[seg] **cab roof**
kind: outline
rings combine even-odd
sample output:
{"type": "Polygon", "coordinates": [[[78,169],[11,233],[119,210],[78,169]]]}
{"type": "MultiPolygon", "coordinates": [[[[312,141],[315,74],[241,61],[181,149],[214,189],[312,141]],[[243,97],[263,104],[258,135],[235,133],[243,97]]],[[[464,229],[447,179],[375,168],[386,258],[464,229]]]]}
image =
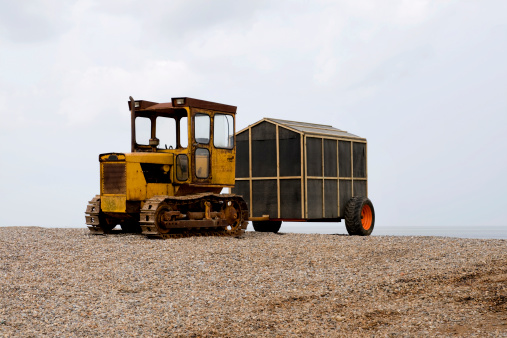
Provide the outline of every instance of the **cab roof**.
{"type": "MultiPolygon", "coordinates": [[[[171,98],[171,102],[164,103],[160,103],[142,100],[135,100],[135,111],[143,112],[147,112],[151,111],[156,112],[170,112],[177,108],[187,107],[204,109],[217,111],[231,113],[235,114],[238,107],[229,105],[202,100],[186,97],[177,97],[175,98],[171,98]]],[[[131,108],[131,103],[132,102],[128,101],[129,111],[131,108]]]]}

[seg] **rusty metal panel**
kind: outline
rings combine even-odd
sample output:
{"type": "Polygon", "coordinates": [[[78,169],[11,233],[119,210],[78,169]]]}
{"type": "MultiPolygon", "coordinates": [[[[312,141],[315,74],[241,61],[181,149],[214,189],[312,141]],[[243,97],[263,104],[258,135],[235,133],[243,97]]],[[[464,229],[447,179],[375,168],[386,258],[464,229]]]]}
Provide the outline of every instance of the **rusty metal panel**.
{"type": "Polygon", "coordinates": [[[190,107],[195,108],[205,109],[218,111],[232,113],[236,113],[238,107],[229,105],[202,100],[186,97],[179,97],[177,98],[172,98],[172,102],[174,107],[186,106],[190,107]],[[180,105],[176,103],[176,99],[183,99],[184,103],[180,105]]]}
{"type": "MultiPolygon", "coordinates": [[[[147,108],[158,104],[159,103],[142,100],[135,100],[137,101],[134,101],[138,103],[138,107],[135,107],[135,110],[140,110],[147,109],[147,108]]],[[[131,107],[132,101],[127,101],[129,110],[131,110],[131,107]]]]}
{"type": "Polygon", "coordinates": [[[102,194],[126,194],[126,163],[102,163],[102,194]]]}

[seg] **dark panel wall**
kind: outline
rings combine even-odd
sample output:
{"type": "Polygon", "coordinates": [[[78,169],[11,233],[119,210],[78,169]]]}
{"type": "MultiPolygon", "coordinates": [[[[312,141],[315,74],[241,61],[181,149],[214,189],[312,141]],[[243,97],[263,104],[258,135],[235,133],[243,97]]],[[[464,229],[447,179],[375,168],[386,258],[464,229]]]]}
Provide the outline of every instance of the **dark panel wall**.
{"type": "Polygon", "coordinates": [[[249,134],[248,130],[247,130],[237,135],[236,140],[236,177],[244,178],[245,177],[249,177],[249,134]]]}
{"type": "MultiPolygon", "coordinates": [[[[307,201],[301,200],[301,179],[280,179],[280,215],[278,215],[277,194],[277,181],[272,179],[268,180],[263,179],[252,181],[252,201],[250,201],[250,181],[237,181],[233,193],[243,196],[251,209],[253,217],[258,217],[268,214],[271,218],[300,219],[305,208],[305,202],[308,207],[307,214],[308,219],[335,218],[339,215],[343,218],[345,207],[352,196],[366,196],[366,180],[344,180],[330,179],[335,176],[353,178],[366,178],[366,143],[321,138],[317,137],[306,137],[306,153],[307,165],[306,172],[309,177],[323,177],[327,179],[306,179],[307,201]],[[324,215],[322,209],[324,203],[325,208],[324,215]]],[[[277,177],[276,125],[268,122],[263,122],[251,128],[251,139],[247,130],[237,135],[236,142],[236,177],[241,178],[249,177],[251,168],[253,177],[277,177]],[[251,154],[248,147],[251,140],[251,154]]],[[[278,161],[280,177],[305,175],[301,170],[301,163],[303,159],[301,155],[301,134],[279,126],[278,131],[279,156],[278,161]]]]}
{"type": "Polygon", "coordinates": [[[342,177],[351,177],[351,148],[350,141],[339,141],[339,176],[342,177]]]}
{"type": "Polygon", "coordinates": [[[237,181],[235,182],[235,186],[232,190],[233,195],[234,194],[241,195],[246,202],[249,208],[251,207],[250,204],[250,188],[249,181],[237,181]]]}
{"type": "Polygon", "coordinates": [[[337,177],[337,141],[333,140],[325,139],[324,142],[324,176],[329,177],[337,177]]]}
{"type": "Polygon", "coordinates": [[[271,217],[276,218],[278,217],[277,199],[277,180],[254,180],[252,183],[252,208],[254,217],[260,217],[267,214],[271,217]]]}
{"type": "Polygon", "coordinates": [[[354,177],[363,178],[367,177],[366,176],[366,147],[364,143],[358,143],[354,142],[353,145],[353,169],[354,177]]]}
{"type": "Polygon", "coordinates": [[[279,127],[278,131],[279,135],[279,154],[280,176],[301,176],[301,151],[300,134],[289,130],[282,127],[279,127]]]}
{"type": "Polygon", "coordinates": [[[280,181],[280,198],[281,218],[301,218],[302,214],[301,191],[301,181],[294,179],[284,179],[280,181]]]}
{"type": "Polygon", "coordinates": [[[274,177],[277,175],[276,158],[276,126],[267,122],[263,122],[251,128],[252,142],[252,177],[274,177]]]}
{"type": "Polygon", "coordinates": [[[338,180],[326,179],[324,182],[325,214],[325,218],[334,218],[338,217],[338,180]]]}
{"type": "Polygon", "coordinates": [[[310,179],[306,181],[308,182],[307,192],[308,218],[311,219],[318,219],[323,218],[322,210],[323,196],[323,191],[322,180],[314,179],[310,179]]]}
{"type": "Polygon", "coordinates": [[[367,197],[366,181],[360,181],[354,180],[353,186],[354,192],[354,196],[358,196],[367,197]]]}
{"type": "Polygon", "coordinates": [[[308,137],[306,140],[307,158],[307,176],[322,176],[322,139],[308,137]]]}
{"type": "Polygon", "coordinates": [[[352,181],[348,180],[341,180],[339,181],[340,197],[340,214],[342,218],[345,214],[345,207],[348,202],[352,196],[352,181]]]}

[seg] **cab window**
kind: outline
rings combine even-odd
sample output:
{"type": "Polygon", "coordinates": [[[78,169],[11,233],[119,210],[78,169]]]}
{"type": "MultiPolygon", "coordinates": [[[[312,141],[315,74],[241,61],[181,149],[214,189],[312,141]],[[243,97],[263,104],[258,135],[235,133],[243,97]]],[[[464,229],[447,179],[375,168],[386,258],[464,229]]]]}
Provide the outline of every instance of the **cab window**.
{"type": "Polygon", "coordinates": [[[202,144],[209,144],[210,138],[210,118],[208,115],[204,114],[196,114],[194,119],[195,123],[195,134],[194,132],[196,142],[202,144]]]}
{"type": "Polygon", "coordinates": [[[179,121],[180,139],[180,147],[185,148],[187,148],[188,144],[188,120],[186,116],[185,117],[181,117],[179,121]]]}
{"type": "Polygon", "coordinates": [[[176,148],[176,120],[173,118],[164,117],[158,116],[156,122],[156,137],[160,140],[159,148],[166,149],[172,149],[176,148]]]}
{"type": "Polygon", "coordinates": [[[135,120],[136,143],[140,145],[149,145],[149,141],[151,137],[151,121],[149,118],[143,117],[137,117],[135,120]]]}
{"type": "Polygon", "coordinates": [[[203,179],[208,178],[209,174],[209,166],[210,154],[208,149],[204,148],[198,148],[195,152],[195,157],[196,177],[199,178],[203,179]]]}
{"type": "Polygon", "coordinates": [[[234,144],[234,121],[232,115],[219,114],[215,114],[214,119],[214,133],[213,131],[214,147],[219,148],[232,149],[234,144]]]}

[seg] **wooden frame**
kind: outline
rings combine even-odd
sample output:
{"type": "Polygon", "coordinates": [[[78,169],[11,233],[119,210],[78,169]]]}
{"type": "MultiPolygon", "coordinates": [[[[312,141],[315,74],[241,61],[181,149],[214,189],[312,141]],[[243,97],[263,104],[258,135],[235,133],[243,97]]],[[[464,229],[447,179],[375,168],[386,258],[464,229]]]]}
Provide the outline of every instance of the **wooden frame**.
{"type": "MultiPolygon", "coordinates": [[[[249,191],[249,199],[250,217],[260,218],[264,215],[253,215],[254,206],[256,202],[253,199],[254,194],[253,189],[253,182],[260,180],[276,180],[276,215],[269,215],[269,219],[273,220],[294,221],[306,221],[313,220],[326,221],[326,180],[332,180],[336,182],[337,189],[336,194],[336,207],[338,219],[342,217],[341,211],[342,203],[348,203],[340,200],[340,181],[351,181],[349,195],[354,197],[354,181],[366,181],[366,198],[368,194],[367,146],[366,139],[348,133],[330,126],[326,126],[290,121],[285,121],[265,118],[237,132],[236,136],[244,132],[248,132],[248,148],[249,156],[248,177],[236,177],[236,181],[248,181],[249,191]],[[262,177],[252,177],[253,158],[252,153],[252,128],[264,122],[267,122],[275,126],[276,150],[276,176],[262,177]],[[298,134],[299,134],[300,144],[300,175],[292,176],[280,176],[280,127],[298,134]],[[301,218],[293,219],[282,218],[281,203],[281,181],[287,179],[300,180],[301,190],[301,208],[300,212],[301,218]],[[322,217],[318,219],[309,218],[308,193],[308,180],[320,180],[322,185],[322,217]],[[308,155],[307,142],[308,138],[312,138],[320,140],[321,154],[321,176],[308,176],[308,155]],[[326,176],[325,167],[326,163],[325,148],[325,140],[331,140],[336,142],[336,175],[330,176],[326,176]],[[350,142],[350,176],[346,177],[341,177],[340,168],[340,141],[350,142]],[[354,177],[354,143],[360,143],[364,144],[364,171],[365,177],[354,177]],[[346,136],[337,136],[333,134],[339,132],[346,136]],[[298,123],[301,128],[306,129],[306,131],[298,130],[298,123]],[[308,129],[313,129],[313,132],[307,132],[308,129]]],[[[329,220],[336,221],[336,218],[329,218],[329,220]]]]}

